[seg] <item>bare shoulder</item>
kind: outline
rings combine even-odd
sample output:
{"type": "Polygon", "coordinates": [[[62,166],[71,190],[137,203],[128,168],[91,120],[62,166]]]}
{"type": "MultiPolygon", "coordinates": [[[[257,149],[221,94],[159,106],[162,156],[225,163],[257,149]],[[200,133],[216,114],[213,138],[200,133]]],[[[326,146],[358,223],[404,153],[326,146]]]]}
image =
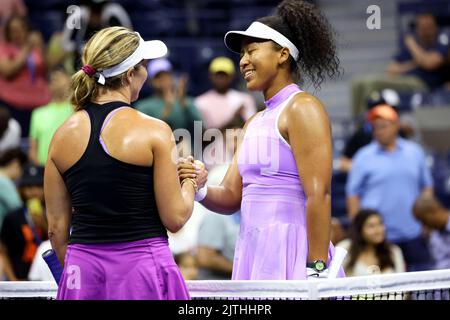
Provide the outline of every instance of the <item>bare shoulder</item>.
{"type": "Polygon", "coordinates": [[[89,119],[85,112],[81,111],[77,111],[68,118],[56,131],[53,137],[52,144],[56,144],[62,142],[66,143],[68,139],[69,140],[76,140],[82,134],[83,130],[89,127],[89,119]]]}
{"type": "Polygon", "coordinates": [[[90,125],[88,115],[82,111],[78,111],[72,115],[58,128],[53,137],[49,149],[49,157],[55,164],[60,172],[63,172],[68,169],[83,152],[87,145],[89,140],[90,125]]]}
{"type": "Polygon", "coordinates": [[[301,128],[307,128],[316,130],[320,127],[327,128],[331,126],[330,120],[327,112],[324,106],[318,98],[306,92],[301,92],[294,97],[292,101],[285,110],[287,118],[287,128],[291,127],[296,129],[301,128]]]}
{"type": "Polygon", "coordinates": [[[328,115],[324,106],[320,100],[316,97],[309,93],[305,92],[300,92],[294,96],[292,102],[287,107],[287,111],[290,116],[320,116],[328,118],[328,115]]]}
{"type": "MultiPolygon", "coordinates": [[[[167,139],[172,139],[173,135],[171,127],[165,122],[161,120],[147,115],[137,110],[133,109],[128,109],[128,114],[132,120],[134,124],[136,129],[142,132],[142,134],[148,136],[151,141],[167,141],[167,139]]],[[[123,114],[126,116],[126,113],[123,114]]]]}
{"type": "Polygon", "coordinates": [[[152,128],[157,130],[157,132],[161,131],[166,134],[168,133],[172,133],[172,131],[169,125],[165,122],[161,120],[147,115],[137,110],[133,110],[135,113],[136,118],[144,125],[148,127],[149,126],[152,128]]]}

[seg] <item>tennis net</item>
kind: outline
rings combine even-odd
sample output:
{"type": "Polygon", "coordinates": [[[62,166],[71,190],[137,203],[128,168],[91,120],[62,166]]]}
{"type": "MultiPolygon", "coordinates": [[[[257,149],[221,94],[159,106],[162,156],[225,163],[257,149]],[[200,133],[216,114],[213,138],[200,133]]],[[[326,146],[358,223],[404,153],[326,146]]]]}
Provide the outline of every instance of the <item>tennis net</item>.
{"type": "MultiPolygon", "coordinates": [[[[450,269],[444,270],[375,275],[360,277],[350,277],[341,279],[276,281],[269,280],[263,281],[200,281],[187,281],[188,288],[193,299],[248,300],[319,300],[323,299],[330,300],[450,300],[450,269]]],[[[0,299],[52,299],[56,298],[57,286],[55,282],[0,282],[0,299]]]]}

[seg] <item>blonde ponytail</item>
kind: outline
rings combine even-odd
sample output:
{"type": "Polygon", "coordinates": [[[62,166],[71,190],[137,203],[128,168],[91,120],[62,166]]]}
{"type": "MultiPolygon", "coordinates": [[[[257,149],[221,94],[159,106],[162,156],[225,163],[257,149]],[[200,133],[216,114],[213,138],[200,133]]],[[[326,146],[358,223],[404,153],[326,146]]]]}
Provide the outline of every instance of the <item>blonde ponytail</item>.
{"type": "Polygon", "coordinates": [[[88,76],[84,71],[80,70],[72,76],[72,89],[71,102],[74,106],[76,111],[82,110],[84,106],[90,102],[93,95],[95,95],[94,91],[96,91],[96,86],[95,82],[96,80],[92,77],[88,76]]]}
{"type": "MultiPolygon", "coordinates": [[[[82,64],[91,66],[95,70],[100,71],[107,69],[120,63],[132,54],[137,48],[139,44],[139,37],[135,32],[123,27],[112,27],[103,29],[95,34],[87,43],[83,51],[82,64]]],[[[104,86],[98,83],[96,75],[90,76],[81,69],[72,76],[71,89],[71,95],[70,99],[76,111],[81,110],[97,96],[100,88],[102,87],[113,90],[117,90],[122,86],[124,73],[107,79],[104,86]]]]}

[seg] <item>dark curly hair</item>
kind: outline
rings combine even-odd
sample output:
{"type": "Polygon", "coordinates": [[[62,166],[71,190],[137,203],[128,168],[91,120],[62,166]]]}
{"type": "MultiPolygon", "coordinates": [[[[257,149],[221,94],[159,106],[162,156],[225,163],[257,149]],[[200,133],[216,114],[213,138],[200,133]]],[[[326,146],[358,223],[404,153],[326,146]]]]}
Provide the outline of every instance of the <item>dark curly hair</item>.
{"type": "MultiPolygon", "coordinates": [[[[375,216],[382,217],[377,211],[369,209],[362,209],[356,216],[353,221],[351,232],[351,245],[349,251],[349,261],[347,267],[348,269],[352,269],[355,265],[359,257],[366,247],[367,243],[363,236],[363,229],[366,222],[370,217],[375,216]]],[[[378,244],[375,248],[375,252],[381,271],[385,270],[387,268],[395,268],[392,256],[391,246],[385,239],[382,243],[378,244]]]]}
{"type": "MultiPolygon", "coordinates": [[[[339,60],[334,37],[335,33],[327,20],[320,10],[313,5],[307,2],[298,0],[285,0],[278,5],[274,15],[256,20],[276,30],[285,36],[296,46],[299,51],[299,56],[297,60],[291,59],[291,69],[295,76],[297,81],[302,82],[308,78],[317,90],[328,75],[329,78],[334,78],[340,75],[339,64],[339,60]]],[[[279,49],[281,49],[280,45],[274,44],[279,49]]]]}

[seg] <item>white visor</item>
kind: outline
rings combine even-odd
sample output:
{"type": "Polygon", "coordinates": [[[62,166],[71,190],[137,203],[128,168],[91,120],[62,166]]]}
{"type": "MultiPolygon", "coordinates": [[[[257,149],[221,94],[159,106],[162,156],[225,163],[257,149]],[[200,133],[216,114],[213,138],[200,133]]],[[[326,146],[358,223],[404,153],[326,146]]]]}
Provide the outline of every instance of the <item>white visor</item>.
{"type": "Polygon", "coordinates": [[[283,47],[288,48],[291,55],[296,61],[299,55],[299,52],[295,45],[286,37],[282,34],[274,29],[262,23],[258,22],[254,22],[244,31],[231,31],[227,32],[224,38],[225,45],[233,52],[240,53],[242,41],[244,37],[249,37],[261,39],[266,40],[271,40],[283,47]]]}
{"type": "Polygon", "coordinates": [[[120,63],[112,67],[98,72],[99,76],[98,82],[103,85],[105,84],[105,78],[113,77],[122,73],[133,67],[143,60],[160,58],[166,55],[168,51],[167,47],[161,40],[144,41],[140,35],[136,32],[140,39],[138,48],[133,52],[130,56],[120,63]]]}

